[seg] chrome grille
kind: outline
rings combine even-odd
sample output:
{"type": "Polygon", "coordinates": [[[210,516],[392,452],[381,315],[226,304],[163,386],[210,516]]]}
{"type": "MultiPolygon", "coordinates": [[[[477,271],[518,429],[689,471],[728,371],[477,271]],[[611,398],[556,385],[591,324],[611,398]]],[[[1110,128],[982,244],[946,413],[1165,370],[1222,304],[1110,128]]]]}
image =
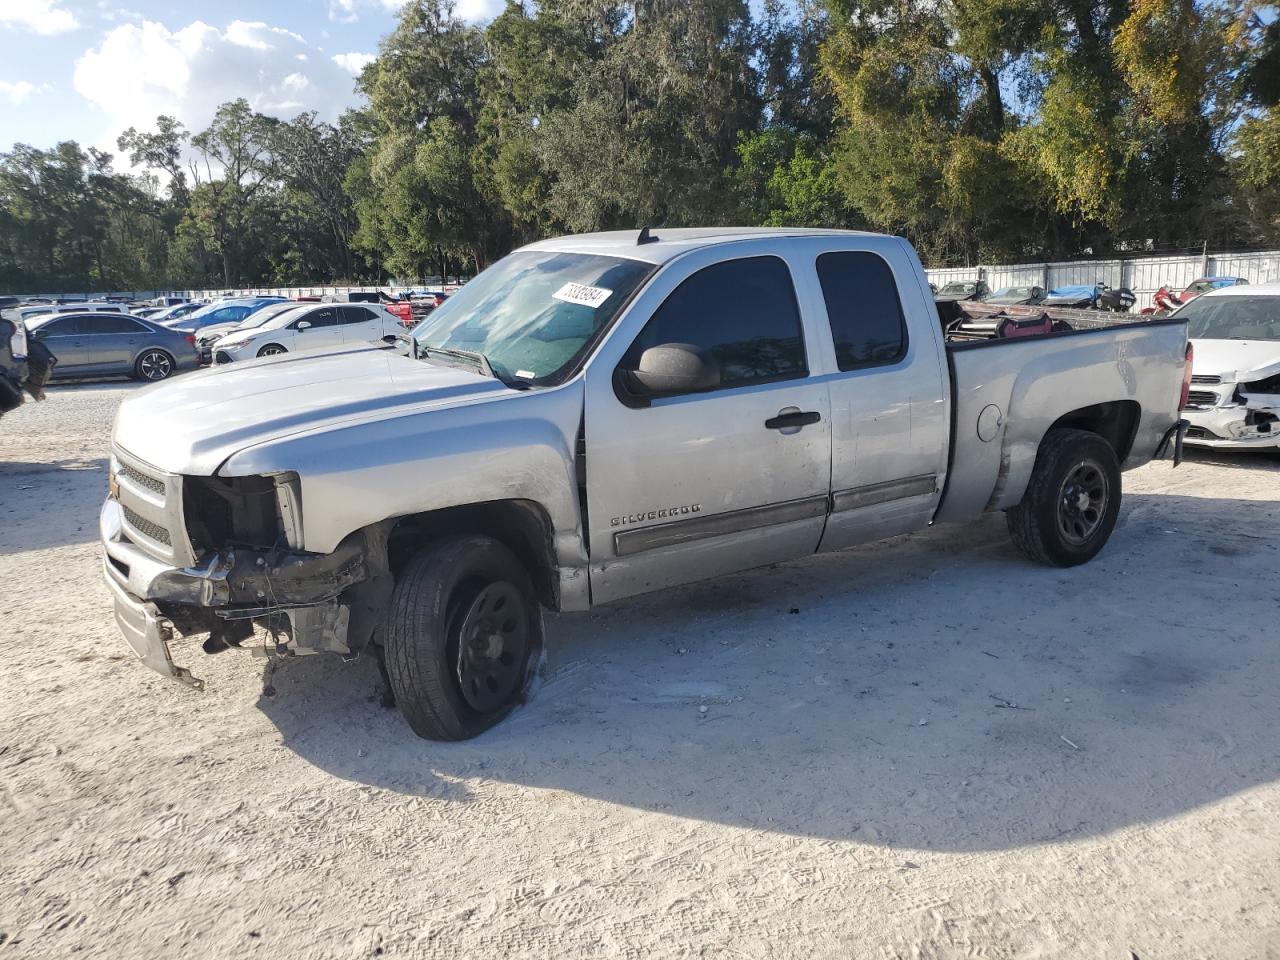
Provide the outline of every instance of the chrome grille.
{"type": "Polygon", "coordinates": [[[119,473],[136,483],[162,496],[166,493],[166,489],[164,480],[142,472],[131,466],[121,463],[119,473]]]}
{"type": "Polygon", "coordinates": [[[1212,406],[1217,404],[1217,394],[1211,391],[1199,391],[1193,390],[1188,392],[1188,403],[1200,406],[1212,406]]]}
{"type": "Polygon", "coordinates": [[[172,546],[171,538],[167,529],[142,517],[127,507],[122,507],[126,523],[149,538],[170,547],[172,546]]]}
{"type": "Polygon", "coordinates": [[[1220,376],[1212,375],[1193,375],[1190,382],[1194,384],[1215,385],[1222,383],[1220,376]]]}
{"type": "Polygon", "coordinates": [[[183,513],[182,477],[156,469],[117,447],[113,452],[113,468],[116,492],[121,508],[123,533],[132,543],[158,559],[182,567],[190,566],[194,561],[194,554],[186,534],[183,513]]]}

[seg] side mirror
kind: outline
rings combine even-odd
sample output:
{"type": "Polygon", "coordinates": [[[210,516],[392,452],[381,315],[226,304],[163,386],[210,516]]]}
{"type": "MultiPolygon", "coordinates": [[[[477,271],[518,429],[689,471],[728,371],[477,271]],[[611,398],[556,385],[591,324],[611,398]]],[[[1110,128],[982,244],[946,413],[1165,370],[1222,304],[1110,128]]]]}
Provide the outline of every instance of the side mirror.
{"type": "Polygon", "coordinates": [[[628,387],[635,396],[646,398],[704,391],[719,386],[721,378],[719,366],[715,361],[705,356],[693,345],[682,343],[668,343],[649,348],[643,352],[636,369],[627,372],[628,387]]]}
{"type": "Polygon", "coordinates": [[[301,331],[308,329],[313,325],[308,321],[302,320],[297,323],[296,328],[301,331]]]}

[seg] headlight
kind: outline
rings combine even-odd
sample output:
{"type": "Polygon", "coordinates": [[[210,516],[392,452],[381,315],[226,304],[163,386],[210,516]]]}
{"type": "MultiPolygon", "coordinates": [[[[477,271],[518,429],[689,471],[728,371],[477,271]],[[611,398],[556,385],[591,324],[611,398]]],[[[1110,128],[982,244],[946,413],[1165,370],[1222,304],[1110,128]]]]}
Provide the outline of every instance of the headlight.
{"type": "Polygon", "coordinates": [[[246,339],[229,342],[220,342],[217,344],[219,349],[236,349],[247,345],[252,341],[246,339]]]}

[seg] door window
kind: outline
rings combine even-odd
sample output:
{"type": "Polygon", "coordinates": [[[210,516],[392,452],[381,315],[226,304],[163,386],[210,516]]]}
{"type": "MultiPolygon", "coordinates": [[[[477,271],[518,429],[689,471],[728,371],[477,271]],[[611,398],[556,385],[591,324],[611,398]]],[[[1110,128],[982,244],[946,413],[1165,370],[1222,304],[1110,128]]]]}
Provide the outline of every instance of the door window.
{"type": "Polygon", "coordinates": [[[907,340],[904,317],[898,292],[890,267],[882,257],[868,252],[834,252],[820,255],[817,260],[817,271],[833,336],[839,369],[843,371],[896,362],[905,355],[907,340]]]}
{"type": "Polygon", "coordinates": [[[37,327],[40,336],[72,336],[79,335],[81,331],[81,318],[77,316],[72,316],[49,321],[37,327]]]}
{"type": "Polygon", "coordinates": [[[291,325],[295,330],[300,322],[308,322],[312,328],[331,327],[337,324],[336,308],[325,308],[310,312],[301,317],[291,325]]]}
{"type": "Polygon", "coordinates": [[[726,261],[702,269],[681,283],[657,310],[623,358],[622,368],[635,369],[645,349],[670,343],[691,344],[720,368],[720,389],[803,377],[808,374],[800,316],[790,273],[784,261],[771,255],[726,261]]]}
{"type": "Polygon", "coordinates": [[[343,306],[338,308],[341,316],[341,322],[343,325],[364,323],[377,318],[375,314],[370,310],[366,308],[358,306],[343,306]]]}

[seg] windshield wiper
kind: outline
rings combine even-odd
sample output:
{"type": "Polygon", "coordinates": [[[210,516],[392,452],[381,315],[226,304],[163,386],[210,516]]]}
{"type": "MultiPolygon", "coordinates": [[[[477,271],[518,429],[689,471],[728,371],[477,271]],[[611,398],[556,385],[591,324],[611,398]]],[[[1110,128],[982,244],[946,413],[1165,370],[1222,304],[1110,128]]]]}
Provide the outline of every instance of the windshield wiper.
{"type": "Polygon", "coordinates": [[[487,357],[479,352],[449,347],[441,347],[425,345],[422,350],[424,356],[430,356],[435,353],[448,358],[460,359],[477,367],[480,373],[491,378],[500,379],[494,371],[487,357]]]}
{"type": "Polygon", "coordinates": [[[423,346],[421,355],[425,357],[434,354],[439,354],[447,358],[462,360],[475,366],[481,374],[497,379],[509,388],[520,390],[527,390],[532,386],[525,377],[509,377],[495,369],[485,355],[479,352],[450,347],[423,346]]]}

